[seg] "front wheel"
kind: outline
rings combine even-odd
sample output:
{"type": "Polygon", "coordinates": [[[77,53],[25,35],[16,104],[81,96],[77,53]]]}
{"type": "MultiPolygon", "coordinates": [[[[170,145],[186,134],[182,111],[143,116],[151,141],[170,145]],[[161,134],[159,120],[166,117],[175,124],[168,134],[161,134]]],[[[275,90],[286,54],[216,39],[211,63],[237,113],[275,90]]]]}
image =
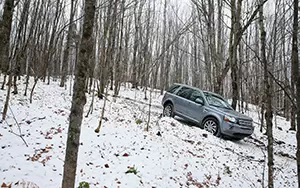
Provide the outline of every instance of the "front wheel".
{"type": "Polygon", "coordinates": [[[174,117],[174,113],[173,106],[171,103],[169,103],[165,105],[163,111],[163,116],[168,117],[174,117]]]}
{"type": "Polygon", "coordinates": [[[209,117],[209,118],[206,119],[203,124],[204,130],[208,131],[209,132],[218,137],[222,136],[221,135],[220,129],[218,123],[218,121],[214,118],[209,117]]]}

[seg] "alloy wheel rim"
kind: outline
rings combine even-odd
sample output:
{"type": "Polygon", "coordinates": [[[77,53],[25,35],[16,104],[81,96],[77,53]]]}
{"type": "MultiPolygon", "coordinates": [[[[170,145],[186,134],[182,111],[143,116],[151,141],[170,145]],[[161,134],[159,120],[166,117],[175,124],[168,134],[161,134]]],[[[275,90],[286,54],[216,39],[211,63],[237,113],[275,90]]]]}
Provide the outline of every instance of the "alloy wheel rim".
{"type": "Polygon", "coordinates": [[[204,129],[209,132],[215,134],[217,129],[217,125],[216,122],[212,121],[214,120],[209,120],[207,121],[206,121],[204,125],[204,129]]]}
{"type": "Polygon", "coordinates": [[[172,112],[171,106],[167,105],[169,106],[166,106],[164,111],[164,115],[168,117],[171,117],[171,110],[172,112]]]}

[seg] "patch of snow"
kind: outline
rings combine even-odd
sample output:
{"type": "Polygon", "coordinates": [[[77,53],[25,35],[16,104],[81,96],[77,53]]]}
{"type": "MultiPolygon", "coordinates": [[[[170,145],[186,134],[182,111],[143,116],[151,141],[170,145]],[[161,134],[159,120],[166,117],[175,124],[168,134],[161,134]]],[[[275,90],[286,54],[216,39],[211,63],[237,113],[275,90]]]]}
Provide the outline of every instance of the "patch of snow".
{"type": "MultiPolygon", "coordinates": [[[[153,91],[151,112],[150,131],[145,132],[148,116],[149,90],[147,94],[148,100],[144,100],[144,91],[122,86],[119,97],[112,98],[114,92],[110,91],[105,112],[105,118],[99,134],[94,132],[97,126],[104,101],[95,97],[93,113],[84,118],[81,129],[80,146],[77,169],[76,186],[83,181],[89,182],[90,187],[174,187],[195,187],[199,186],[220,187],[260,187],[264,172],[264,182],[267,186],[267,168],[266,155],[267,137],[259,132],[258,124],[252,137],[235,142],[218,138],[195,126],[176,118],[159,118],[162,112],[161,101],[162,97],[158,91],[153,91]],[[130,169],[136,169],[137,173],[125,173],[130,169]],[[137,125],[138,118],[141,122],[137,125]]],[[[59,82],[53,82],[49,85],[39,81],[35,91],[32,104],[29,103],[29,97],[24,97],[24,84],[19,85],[19,94],[11,97],[10,104],[11,109],[8,113],[7,120],[0,124],[0,183],[13,184],[31,183],[32,188],[35,184],[39,187],[51,187],[56,188],[61,186],[62,177],[71,102],[69,91],[59,87],[59,82]],[[14,116],[19,124],[25,139],[29,146],[28,148],[19,137],[10,132],[19,133],[14,116]]],[[[277,154],[283,152],[295,157],[296,147],[296,137],[295,132],[289,130],[289,122],[282,118],[276,117],[276,127],[274,127],[275,175],[275,187],[297,187],[296,160],[277,154]]],[[[257,107],[249,104],[249,110],[246,114],[253,118],[255,122],[259,122],[257,107]]],[[[85,116],[92,100],[92,94],[87,94],[87,102],[85,106],[85,116]]],[[[0,90],[1,110],[5,99],[6,91],[0,90]]]]}

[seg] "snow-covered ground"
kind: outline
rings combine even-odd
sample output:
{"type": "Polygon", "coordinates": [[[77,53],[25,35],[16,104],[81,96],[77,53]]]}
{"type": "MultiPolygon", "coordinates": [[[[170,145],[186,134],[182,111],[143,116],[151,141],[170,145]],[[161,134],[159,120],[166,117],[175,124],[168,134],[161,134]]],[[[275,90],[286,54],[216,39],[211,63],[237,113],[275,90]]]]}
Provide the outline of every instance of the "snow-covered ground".
{"type": "MultiPolygon", "coordinates": [[[[179,119],[159,118],[162,111],[160,103],[162,98],[158,92],[153,92],[151,112],[150,130],[146,133],[149,105],[149,99],[144,101],[144,92],[122,87],[118,98],[108,97],[104,120],[99,134],[94,132],[97,126],[104,101],[95,97],[93,113],[83,119],[76,182],[77,187],[82,182],[88,182],[91,187],[119,187],[123,188],[148,187],[167,188],[174,187],[261,187],[263,182],[267,186],[267,170],[266,153],[267,137],[260,133],[258,124],[252,137],[236,142],[215,137],[203,130],[179,119]],[[129,171],[137,173],[125,173],[129,171]]],[[[23,97],[24,89],[23,81],[20,81],[19,94],[11,97],[7,120],[0,123],[0,184],[12,184],[12,187],[50,187],[56,188],[61,186],[63,168],[71,100],[68,89],[58,87],[59,82],[53,82],[49,85],[39,82],[35,91],[32,104],[29,103],[29,97],[23,97]],[[24,143],[21,138],[13,133],[19,134],[18,123],[28,147],[24,143]]],[[[275,141],[274,145],[275,159],[275,187],[297,187],[296,166],[295,154],[296,150],[295,132],[289,131],[289,123],[283,118],[277,117],[274,133],[275,141]]],[[[253,118],[255,122],[259,122],[256,106],[250,106],[249,116],[253,118]]],[[[0,106],[2,111],[6,93],[6,91],[0,90],[0,106]]],[[[89,94],[85,109],[85,116],[90,106],[92,94],[89,94]]]]}

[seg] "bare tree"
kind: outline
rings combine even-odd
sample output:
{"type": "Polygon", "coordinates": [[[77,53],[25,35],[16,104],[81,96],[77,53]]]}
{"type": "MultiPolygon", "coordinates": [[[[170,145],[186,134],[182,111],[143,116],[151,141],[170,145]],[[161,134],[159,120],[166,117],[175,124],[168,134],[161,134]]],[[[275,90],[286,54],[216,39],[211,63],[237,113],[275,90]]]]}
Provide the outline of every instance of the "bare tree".
{"type": "Polygon", "coordinates": [[[85,5],[84,14],[85,12],[83,28],[83,33],[80,46],[79,55],[79,60],[77,64],[75,69],[76,71],[74,84],[73,91],[72,104],[71,108],[70,119],[68,135],[66,152],[62,185],[63,188],[69,188],[74,187],[75,181],[77,162],[79,143],[83,113],[83,109],[86,102],[85,90],[85,86],[87,77],[88,64],[90,59],[92,55],[93,47],[92,39],[95,12],[96,0],[85,0],[85,5]]]}
{"type": "Polygon", "coordinates": [[[75,11],[76,3],[78,3],[74,0],[71,0],[70,20],[69,23],[67,38],[66,44],[63,56],[62,69],[62,73],[61,78],[60,87],[64,87],[65,85],[66,78],[68,69],[69,59],[70,50],[72,42],[72,38],[74,38],[74,26],[73,19],[74,21],[75,11]]]}
{"type": "Polygon", "coordinates": [[[261,7],[259,11],[259,22],[261,34],[261,58],[263,66],[264,72],[265,97],[266,109],[265,117],[267,126],[268,146],[267,145],[268,151],[268,186],[269,188],[273,188],[274,186],[274,162],[273,143],[274,139],[273,138],[273,125],[272,121],[273,117],[272,104],[272,97],[273,99],[272,92],[271,83],[269,73],[269,69],[266,54],[266,33],[264,23],[263,7],[261,7]]]}
{"type": "Polygon", "coordinates": [[[121,8],[120,21],[121,19],[120,25],[120,29],[119,50],[117,56],[116,62],[115,65],[115,83],[114,92],[114,96],[117,96],[119,93],[120,88],[121,74],[121,64],[124,57],[123,50],[123,44],[124,32],[124,28],[125,10],[125,0],[122,0],[121,4],[121,8]]]}
{"type": "Polygon", "coordinates": [[[6,75],[8,74],[9,66],[9,57],[10,41],[10,37],[12,24],[12,20],[14,7],[14,0],[5,0],[4,4],[4,8],[2,19],[0,22],[0,44],[1,48],[0,49],[0,54],[1,64],[0,62],[1,69],[1,73],[2,71],[5,75],[3,84],[1,89],[4,89],[4,86],[6,82],[6,75]]]}
{"type": "Polygon", "coordinates": [[[108,77],[108,67],[109,65],[107,64],[108,60],[108,53],[110,49],[109,48],[111,44],[111,40],[109,40],[109,33],[111,26],[112,12],[113,5],[113,1],[109,1],[109,4],[106,11],[107,12],[105,20],[103,24],[103,28],[102,45],[100,51],[100,61],[99,59],[100,67],[99,65],[100,71],[100,89],[99,93],[104,94],[104,91],[105,87],[108,77]]]}
{"type": "MultiPolygon", "coordinates": [[[[296,87],[299,70],[298,57],[298,48],[297,44],[298,44],[297,34],[294,33],[298,31],[298,21],[296,21],[296,19],[298,20],[298,12],[295,12],[299,9],[297,7],[299,6],[298,2],[294,1],[294,21],[293,25],[292,38],[292,45],[291,70],[291,93],[294,98],[296,98],[296,87]]],[[[296,130],[296,113],[297,109],[295,105],[292,105],[290,117],[291,117],[290,121],[291,125],[290,130],[296,130]]]]}
{"type": "Polygon", "coordinates": [[[167,7],[168,3],[167,0],[164,1],[164,6],[163,23],[163,38],[161,51],[163,52],[160,61],[161,61],[160,66],[160,91],[161,95],[162,95],[165,88],[165,81],[164,83],[165,77],[165,66],[167,66],[165,62],[165,53],[164,53],[166,50],[166,42],[167,24],[167,16],[166,18],[167,12],[167,7]]]}
{"type": "Polygon", "coordinates": [[[296,101],[297,127],[297,131],[296,135],[297,141],[297,150],[296,154],[297,160],[298,183],[298,187],[300,187],[300,84],[299,65],[299,60],[298,43],[299,23],[298,18],[299,20],[299,0],[294,0],[294,6],[293,4],[294,9],[293,18],[293,22],[292,41],[292,58],[293,74],[298,77],[296,78],[298,79],[294,80],[296,83],[296,98],[295,96],[296,101]]]}
{"type": "MultiPolygon", "coordinates": [[[[9,71],[9,66],[11,59],[10,55],[9,57],[10,37],[11,30],[13,11],[14,1],[12,0],[6,0],[4,6],[3,19],[1,20],[0,29],[0,44],[1,46],[0,51],[1,69],[6,75],[9,74],[8,88],[7,91],[6,99],[4,107],[2,114],[2,120],[5,120],[8,108],[8,104],[9,102],[11,85],[12,80],[12,76],[11,72],[7,72],[9,71]]],[[[4,88],[5,80],[5,78],[2,86],[2,90],[4,88]]]]}

